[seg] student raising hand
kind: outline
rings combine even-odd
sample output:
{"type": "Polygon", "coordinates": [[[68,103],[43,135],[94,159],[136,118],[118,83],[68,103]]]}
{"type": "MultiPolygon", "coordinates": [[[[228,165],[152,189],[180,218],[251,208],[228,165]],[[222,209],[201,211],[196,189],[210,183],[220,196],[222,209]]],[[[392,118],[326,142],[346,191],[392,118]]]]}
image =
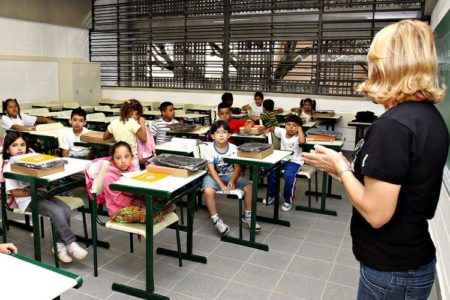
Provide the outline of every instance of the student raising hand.
{"type": "Polygon", "coordinates": [[[0,244],[0,252],[6,254],[10,254],[11,252],[16,253],[17,253],[17,247],[12,243],[3,243],[5,244],[0,244]]]}

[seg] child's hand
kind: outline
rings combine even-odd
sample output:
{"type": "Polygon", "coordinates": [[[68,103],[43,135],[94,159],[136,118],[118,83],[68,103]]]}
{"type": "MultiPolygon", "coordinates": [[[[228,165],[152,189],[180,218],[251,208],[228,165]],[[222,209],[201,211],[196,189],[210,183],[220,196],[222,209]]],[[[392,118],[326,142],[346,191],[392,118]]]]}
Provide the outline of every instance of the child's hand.
{"type": "Polygon", "coordinates": [[[143,117],[139,117],[139,121],[138,121],[141,126],[145,126],[146,121],[143,117]]]}
{"type": "Polygon", "coordinates": [[[227,186],[229,190],[230,192],[230,190],[234,190],[235,188],[235,183],[231,181],[227,184],[229,185],[227,186]]]}
{"type": "Polygon", "coordinates": [[[30,131],[35,131],[36,130],[36,126],[30,126],[30,128],[29,126],[27,130],[30,131]]]}
{"type": "Polygon", "coordinates": [[[254,124],[251,120],[247,120],[247,122],[244,127],[244,132],[248,134],[251,132],[251,129],[254,124]]]}
{"type": "Polygon", "coordinates": [[[220,186],[220,187],[223,193],[228,194],[230,189],[229,188],[229,187],[223,184],[220,186]]]}
{"type": "Polygon", "coordinates": [[[0,252],[6,254],[10,254],[11,252],[16,253],[17,253],[17,248],[14,244],[10,243],[6,243],[4,244],[0,244],[0,252]]]}

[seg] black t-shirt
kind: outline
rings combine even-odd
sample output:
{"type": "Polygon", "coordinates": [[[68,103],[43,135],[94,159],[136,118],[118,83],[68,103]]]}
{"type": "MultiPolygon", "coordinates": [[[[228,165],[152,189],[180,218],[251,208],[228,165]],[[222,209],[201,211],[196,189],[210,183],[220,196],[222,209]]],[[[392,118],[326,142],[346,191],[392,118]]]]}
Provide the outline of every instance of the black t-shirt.
{"type": "Polygon", "coordinates": [[[375,229],[353,208],[353,214],[351,222],[351,233],[353,241],[353,251],[357,260],[370,267],[383,271],[405,271],[415,269],[431,262],[435,256],[435,248],[429,234],[427,220],[433,217],[438,203],[443,171],[449,146],[449,133],[442,117],[433,104],[426,102],[419,102],[407,101],[388,110],[371,125],[364,138],[357,147],[352,162],[356,178],[364,184],[364,175],[369,177],[401,186],[396,209],[391,220],[382,227],[375,229]]]}

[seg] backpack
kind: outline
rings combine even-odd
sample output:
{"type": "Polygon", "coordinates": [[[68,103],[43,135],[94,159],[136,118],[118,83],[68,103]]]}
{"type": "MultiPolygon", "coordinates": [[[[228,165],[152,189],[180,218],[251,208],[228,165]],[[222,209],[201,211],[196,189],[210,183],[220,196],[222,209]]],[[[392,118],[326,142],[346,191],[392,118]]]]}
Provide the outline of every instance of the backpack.
{"type": "Polygon", "coordinates": [[[153,135],[149,129],[148,126],[145,126],[147,138],[147,140],[145,143],[141,142],[137,137],[137,145],[138,159],[140,163],[146,163],[149,158],[152,157],[155,153],[155,148],[156,148],[154,139],[153,135]]]}
{"type": "MultiPolygon", "coordinates": [[[[86,166],[85,171],[85,179],[87,191],[88,195],[91,200],[93,199],[93,194],[92,196],[91,190],[94,180],[99,172],[104,161],[111,161],[111,157],[107,156],[109,157],[103,157],[97,158],[93,160],[86,166]]],[[[101,194],[97,194],[96,200],[97,204],[104,204],[105,202],[105,197],[103,193],[99,193],[101,194]]]]}

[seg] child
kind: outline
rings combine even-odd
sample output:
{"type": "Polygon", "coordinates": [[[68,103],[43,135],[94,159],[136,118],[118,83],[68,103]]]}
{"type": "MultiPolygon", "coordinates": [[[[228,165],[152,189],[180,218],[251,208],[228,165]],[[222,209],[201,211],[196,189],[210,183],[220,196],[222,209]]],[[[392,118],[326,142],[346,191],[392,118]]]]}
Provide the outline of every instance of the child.
{"type": "Polygon", "coordinates": [[[260,116],[261,119],[265,128],[268,129],[272,128],[277,127],[279,126],[274,109],[274,101],[270,99],[266,99],[263,103],[263,112],[260,116]]]}
{"type": "MultiPolygon", "coordinates": [[[[226,193],[236,188],[244,190],[245,194],[244,199],[244,203],[245,211],[241,218],[242,222],[246,223],[250,228],[252,195],[252,184],[246,179],[239,176],[240,172],[240,165],[234,163],[234,165],[224,162],[223,158],[228,157],[235,153],[237,149],[235,145],[228,143],[230,128],[227,122],[219,120],[211,126],[210,132],[214,142],[208,144],[204,158],[208,161],[208,169],[209,173],[204,179],[202,189],[208,210],[213,223],[220,234],[225,235],[229,232],[229,226],[224,223],[217,213],[215,202],[215,192],[219,189],[226,193]]],[[[256,232],[262,231],[260,225],[256,224],[256,232]]]]}
{"type": "Polygon", "coordinates": [[[310,122],[313,117],[314,113],[313,108],[312,110],[313,104],[313,100],[309,98],[307,98],[303,100],[303,107],[295,108],[293,108],[290,110],[299,114],[302,121],[305,122],[310,122]]]}
{"type": "Polygon", "coordinates": [[[250,132],[250,128],[253,126],[253,122],[250,120],[247,121],[245,120],[232,119],[231,116],[231,107],[226,103],[223,102],[219,104],[218,109],[218,116],[219,120],[226,122],[227,122],[230,128],[229,133],[233,134],[235,133],[239,133],[239,128],[244,126],[247,133],[250,132]]]}
{"type": "MultiPolygon", "coordinates": [[[[146,208],[144,200],[139,196],[117,191],[112,191],[109,186],[112,183],[120,179],[120,178],[124,172],[137,171],[138,169],[131,163],[133,158],[130,145],[125,142],[116,142],[111,148],[111,154],[110,167],[102,182],[106,205],[110,217],[113,221],[123,223],[129,223],[133,222],[144,223],[146,222],[146,208]]],[[[172,211],[176,208],[175,204],[172,204],[162,209],[161,214],[165,214],[172,211]]]]}
{"type": "MultiPolygon", "coordinates": [[[[300,156],[302,151],[300,145],[301,144],[305,143],[305,137],[301,125],[302,123],[300,118],[295,115],[288,115],[285,120],[285,128],[274,127],[274,133],[281,141],[281,150],[290,150],[294,152],[290,157],[288,157],[289,160],[284,167],[284,177],[285,181],[284,192],[284,202],[281,209],[286,212],[291,210],[294,197],[295,197],[295,184],[296,178],[295,176],[303,163],[300,156]]],[[[264,199],[263,203],[272,204],[275,198],[275,185],[276,173],[272,171],[268,176],[268,200],[264,199]]]]}
{"type": "Polygon", "coordinates": [[[2,105],[4,115],[2,117],[2,125],[5,130],[12,129],[22,131],[35,131],[35,123],[55,123],[52,120],[42,117],[31,116],[27,114],[20,113],[20,108],[18,103],[16,99],[6,99],[2,105]]]}
{"type": "Polygon", "coordinates": [[[133,163],[135,166],[139,166],[136,137],[143,143],[146,143],[147,139],[146,122],[142,116],[143,108],[139,101],[131,98],[123,103],[120,110],[120,118],[111,122],[104,133],[103,138],[107,139],[114,136],[115,142],[123,141],[130,145],[133,156],[133,163]]]}
{"type": "Polygon", "coordinates": [[[91,155],[91,152],[89,148],[77,146],[74,146],[74,142],[79,142],[81,135],[89,131],[85,126],[86,124],[86,112],[82,108],[79,108],[72,110],[71,115],[69,122],[72,126],[72,130],[66,130],[63,136],[60,137],[58,141],[59,142],[59,146],[62,150],[62,157],[68,157],[85,158],[91,155]]]}
{"type": "Polygon", "coordinates": [[[156,138],[156,144],[158,145],[163,143],[168,142],[173,138],[166,135],[166,132],[170,131],[170,125],[179,123],[174,118],[175,114],[175,110],[172,102],[166,101],[160,104],[160,109],[162,117],[159,119],[153,122],[150,129],[152,133],[156,138]]]}
{"type": "MultiPolygon", "coordinates": [[[[84,259],[88,253],[76,243],[76,239],[70,227],[70,221],[71,211],[70,207],[58,199],[53,198],[51,199],[39,199],[38,204],[38,210],[40,215],[49,217],[51,222],[55,228],[57,236],[57,253],[58,257],[63,263],[71,263],[73,258],[80,260],[84,259]]],[[[11,179],[5,179],[5,187],[6,193],[10,195],[14,200],[14,204],[22,211],[31,211],[30,203],[31,201],[31,193],[29,183],[11,179]]],[[[5,161],[11,157],[27,153],[27,144],[21,132],[11,131],[6,136],[4,142],[3,158],[5,161]]],[[[9,163],[5,166],[4,171],[10,171],[11,167],[9,163]]]]}
{"type": "Polygon", "coordinates": [[[262,103],[263,105],[264,96],[262,92],[258,91],[254,93],[254,102],[246,105],[242,107],[242,110],[245,111],[250,112],[250,118],[253,120],[258,120],[260,116],[263,112],[263,108],[262,103]]]}
{"type": "MultiPolygon", "coordinates": [[[[221,103],[219,103],[220,106],[220,104],[224,103],[224,105],[229,106],[231,110],[231,108],[233,105],[234,100],[233,98],[233,94],[228,92],[225,92],[221,97],[221,103]]],[[[213,109],[214,115],[214,121],[216,121],[220,119],[219,116],[219,106],[217,108],[213,109]]]]}

